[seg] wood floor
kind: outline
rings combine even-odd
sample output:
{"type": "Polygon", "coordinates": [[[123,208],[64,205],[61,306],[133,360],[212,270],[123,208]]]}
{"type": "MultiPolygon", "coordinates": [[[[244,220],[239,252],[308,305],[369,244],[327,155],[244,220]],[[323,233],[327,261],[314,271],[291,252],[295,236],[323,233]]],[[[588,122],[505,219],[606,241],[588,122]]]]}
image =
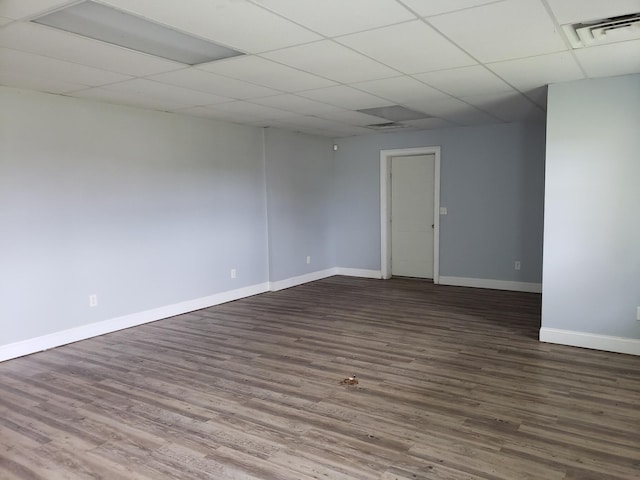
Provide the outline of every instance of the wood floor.
{"type": "Polygon", "coordinates": [[[283,291],[269,293],[96,338],[0,364],[0,479],[222,479],[337,480],[364,479],[399,480],[640,479],[640,357],[635,357],[539,343],[540,295],[439,286],[419,280],[395,279],[387,281],[334,277],[283,291]],[[359,385],[339,385],[340,380],[355,374],[359,385]]]}

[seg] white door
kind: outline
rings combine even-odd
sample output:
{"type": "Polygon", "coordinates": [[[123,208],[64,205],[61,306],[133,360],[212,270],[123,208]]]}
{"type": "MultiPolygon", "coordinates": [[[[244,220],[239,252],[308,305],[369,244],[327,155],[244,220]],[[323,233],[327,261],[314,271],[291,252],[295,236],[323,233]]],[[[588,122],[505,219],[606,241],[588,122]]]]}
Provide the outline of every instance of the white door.
{"type": "Polygon", "coordinates": [[[434,257],[434,192],[435,154],[392,157],[391,163],[391,275],[433,279],[434,257]]]}

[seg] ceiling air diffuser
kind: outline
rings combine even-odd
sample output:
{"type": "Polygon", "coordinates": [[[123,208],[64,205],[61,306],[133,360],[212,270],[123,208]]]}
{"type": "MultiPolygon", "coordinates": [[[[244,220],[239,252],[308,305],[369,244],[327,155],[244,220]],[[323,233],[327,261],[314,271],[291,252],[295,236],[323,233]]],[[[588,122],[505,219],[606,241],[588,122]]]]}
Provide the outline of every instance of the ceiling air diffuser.
{"type": "Polygon", "coordinates": [[[564,33],[574,49],[632,40],[636,39],[640,39],[640,13],[626,15],[566,25],[562,26],[564,33]]]}

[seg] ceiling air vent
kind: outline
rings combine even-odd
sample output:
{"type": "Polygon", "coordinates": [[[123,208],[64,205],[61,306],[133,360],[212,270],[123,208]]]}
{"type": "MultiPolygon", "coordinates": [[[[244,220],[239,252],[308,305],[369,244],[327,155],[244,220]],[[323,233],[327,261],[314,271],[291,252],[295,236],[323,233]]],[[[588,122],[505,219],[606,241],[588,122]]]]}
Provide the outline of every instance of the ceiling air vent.
{"type": "Polygon", "coordinates": [[[381,123],[368,125],[365,127],[375,130],[390,130],[404,128],[407,126],[405,125],[394,122],[384,122],[386,123],[381,123]]]}
{"type": "Polygon", "coordinates": [[[626,15],[561,26],[573,48],[581,48],[612,43],[636,39],[640,39],[640,13],[626,15]]]}

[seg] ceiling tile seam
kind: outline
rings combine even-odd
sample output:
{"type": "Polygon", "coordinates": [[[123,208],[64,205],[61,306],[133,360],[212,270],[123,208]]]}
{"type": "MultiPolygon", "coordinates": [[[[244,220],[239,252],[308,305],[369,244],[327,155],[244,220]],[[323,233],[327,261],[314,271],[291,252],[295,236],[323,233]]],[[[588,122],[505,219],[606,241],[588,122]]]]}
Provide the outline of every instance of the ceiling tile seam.
{"type": "MultiPolygon", "coordinates": [[[[486,114],[495,119],[502,122],[503,120],[488,112],[486,112],[471,104],[465,101],[460,98],[451,96],[453,98],[462,102],[466,104],[472,108],[486,114]]],[[[465,126],[464,123],[457,121],[448,119],[443,116],[433,116],[429,118],[435,118],[447,121],[454,124],[454,126],[465,126]]],[[[415,106],[413,107],[406,103],[400,103],[398,104],[407,108],[415,109],[415,106]]],[[[432,115],[425,111],[427,109],[421,107],[420,111],[427,114],[432,115]]]]}
{"type": "MultiPolygon", "coordinates": [[[[129,94],[127,93],[106,89],[101,86],[95,87],[65,93],[59,95],[70,97],[96,101],[113,102],[109,99],[103,99],[89,96],[87,97],[76,97],[74,94],[92,90],[101,90],[107,93],[112,93],[117,94],[122,93],[129,94]]],[[[193,108],[203,106],[201,105],[196,105],[182,101],[171,99],[171,102],[181,106],[177,108],[179,109],[193,108]]],[[[171,112],[176,109],[167,109],[160,107],[147,106],[145,107],[139,107],[154,110],[171,112]]],[[[139,95],[142,100],[155,102],[155,98],[151,96],[139,95]]],[[[116,105],[133,106],[138,104],[121,103],[113,103],[116,105]]]]}
{"type": "MultiPolygon", "coordinates": [[[[89,85],[76,80],[70,81],[63,80],[62,82],[65,83],[75,85],[83,86],[83,88],[76,90],[69,90],[63,93],[57,92],[47,92],[45,93],[57,94],[72,93],[70,92],[80,91],[93,88],[96,88],[96,86],[89,85]]],[[[45,81],[49,80],[48,78],[40,75],[36,75],[30,74],[28,77],[37,81],[40,80],[45,81]]],[[[10,87],[8,84],[7,87],[12,88],[25,89],[25,87],[10,87]]],[[[16,75],[25,76],[21,72],[16,75]]],[[[35,91],[40,91],[38,90],[32,90],[35,91]]]]}
{"type": "Polygon", "coordinates": [[[0,45],[0,50],[4,49],[9,50],[20,53],[48,59],[53,61],[60,62],[87,68],[97,70],[96,71],[130,77],[124,80],[120,80],[117,82],[109,82],[112,83],[119,83],[120,81],[124,81],[131,80],[137,78],[137,76],[129,74],[126,74],[119,72],[89,65],[72,61],[35,53],[10,47],[5,47],[0,45]]]}
{"type": "MultiPolygon", "coordinates": [[[[455,9],[450,11],[442,12],[437,14],[422,16],[419,15],[410,8],[405,5],[405,7],[415,14],[420,18],[433,18],[463,11],[468,10],[485,7],[486,6],[505,2],[510,0],[496,0],[494,1],[477,5],[473,5],[466,7],[455,9]]],[[[402,0],[395,0],[401,3],[403,3],[402,0]]]]}
{"type": "MultiPolygon", "coordinates": [[[[429,17],[419,17],[422,21],[433,29],[446,40],[466,54],[491,74],[495,76],[501,80],[523,96],[538,108],[544,112],[544,110],[524,93],[498,74],[489,68],[488,68],[486,64],[482,62],[456,42],[450,38],[428,20],[426,19],[429,17]]],[[[486,4],[469,7],[459,10],[467,10],[477,8],[481,8],[487,5],[491,5],[503,2],[507,0],[497,0],[497,1],[486,4]]],[[[474,107],[489,114],[496,119],[496,116],[479,108],[474,106],[474,107]]],[[[433,18],[441,15],[435,15],[428,18],[433,18]]],[[[448,69],[434,70],[437,71],[443,71],[448,69]]],[[[460,98],[454,97],[462,101],[465,101],[460,98]]],[[[421,83],[428,85],[425,81],[421,83]]],[[[421,72],[424,73],[432,73],[431,71],[429,72],[421,72]]],[[[415,14],[411,8],[407,7],[415,14]]],[[[395,0],[401,2],[403,0],[395,0]]],[[[551,52],[555,54],[559,52],[551,52]]],[[[513,61],[517,59],[509,59],[513,61]]],[[[419,78],[415,80],[421,81],[419,78]]],[[[431,85],[429,87],[436,88],[431,85]]]]}
{"type": "MultiPolygon", "coordinates": [[[[444,121],[451,124],[453,127],[465,126],[464,124],[458,121],[452,120],[447,119],[441,116],[431,116],[426,119],[430,120],[434,120],[433,119],[444,121]]],[[[397,123],[405,124],[406,120],[404,121],[394,122],[397,123]]],[[[399,104],[404,107],[409,108],[406,104],[399,104]]],[[[412,108],[415,110],[415,107],[412,108]]],[[[418,119],[416,120],[420,120],[422,119],[418,119]]]]}
{"type": "MultiPolygon", "coordinates": [[[[226,99],[228,100],[223,102],[212,104],[205,104],[208,105],[219,105],[225,103],[229,103],[235,101],[239,101],[243,99],[241,99],[199,90],[174,84],[164,82],[159,80],[153,79],[146,77],[137,77],[129,79],[105,84],[98,85],[100,87],[106,87],[123,83],[129,82],[133,80],[143,80],[155,83],[159,85],[172,87],[180,90],[184,90],[189,93],[198,94],[203,94],[215,96],[226,99]]],[[[142,94],[146,98],[154,98],[149,96],[142,94]]],[[[205,106],[203,105],[196,105],[199,106],[205,106]]]]}
{"type": "MultiPolygon", "coordinates": [[[[283,91],[283,93],[299,94],[300,93],[340,86],[348,87],[349,88],[353,88],[361,92],[378,98],[382,100],[390,101],[390,100],[368,92],[359,89],[353,86],[353,83],[348,83],[340,81],[301,69],[273,59],[263,57],[262,54],[255,54],[253,55],[260,58],[286,67],[291,68],[296,70],[334,83],[335,84],[328,87],[316,87],[307,89],[299,90],[294,93],[289,91],[283,91]]],[[[408,76],[400,72],[400,75],[391,77],[386,77],[375,80],[380,80],[390,78],[396,78],[400,76],[408,76]]],[[[279,49],[273,50],[270,52],[274,52],[279,50],[283,50],[290,47],[286,47],[283,49],[279,49]]],[[[316,100],[322,103],[333,106],[332,104],[316,100]]],[[[240,80],[233,77],[227,77],[234,80],[240,80]]],[[[375,59],[374,61],[383,65],[385,65],[375,59]]],[[[257,84],[255,85],[264,87],[264,85],[257,84]]],[[[304,44],[314,43],[316,42],[308,42],[304,44]]],[[[254,97],[257,98],[265,98],[263,97],[254,97]]],[[[361,55],[360,52],[355,52],[361,55]]],[[[215,73],[218,75],[223,76],[223,75],[215,73]]],[[[262,53],[268,53],[267,51],[262,53]]],[[[273,90],[281,91],[277,89],[273,90]]],[[[241,80],[242,81],[247,81],[245,80],[241,80]]]]}
{"type": "MultiPolygon", "coordinates": [[[[261,100],[259,99],[274,97],[270,96],[268,97],[258,97],[250,99],[244,100],[248,103],[259,106],[269,108],[280,110],[285,112],[303,116],[317,116],[314,114],[309,114],[301,113],[298,111],[288,110],[282,107],[276,107],[268,105],[264,105],[259,103],[256,103],[255,100],[261,100]]],[[[339,108],[341,112],[349,112],[354,110],[346,109],[315,100],[310,99],[305,97],[301,97],[292,93],[288,95],[293,95],[305,100],[313,101],[328,106],[335,108],[339,108]]]]}
{"type": "Polygon", "coordinates": [[[58,4],[58,5],[47,8],[42,9],[35,13],[27,15],[18,18],[6,17],[11,18],[15,21],[25,22],[29,22],[41,16],[47,15],[54,12],[58,11],[73,5],[80,3],[85,0],[71,0],[58,4]]]}
{"type": "MultiPolygon", "coordinates": [[[[259,56],[266,54],[288,49],[298,46],[321,42],[322,41],[330,41],[357,54],[397,72],[402,75],[406,75],[406,73],[399,70],[398,69],[378,60],[351,47],[343,44],[337,41],[336,38],[344,37],[352,34],[373,31],[385,28],[390,26],[402,24],[419,20],[419,19],[416,15],[416,18],[409,20],[395,23],[395,24],[376,27],[358,32],[354,32],[335,36],[327,36],[313,30],[303,25],[299,25],[321,36],[325,40],[317,40],[281,48],[255,53],[259,56]]],[[[289,19],[275,12],[273,12],[287,20],[289,19]]],[[[336,80],[329,78],[326,79],[336,82],[336,80]]],[[[252,3],[255,4],[254,0],[248,0],[252,3]]],[[[265,7],[259,6],[266,9],[271,12],[265,7]]],[[[386,77],[390,79],[394,77],[386,77]]],[[[282,64],[288,66],[290,65],[282,64]]]]}
{"type": "MultiPolygon", "coordinates": [[[[491,70],[482,62],[473,55],[450,38],[425,18],[419,19],[432,28],[447,41],[463,52],[485,69],[488,72],[503,81],[521,95],[523,96],[537,108],[545,112],[541,107],[534,102],[521,91],[505,79],[491,70]]],[[[478,107],[473,106],[495,118],[497,118],[496,116],[478,107]]],[[[415,79],[429,86],[435,88],[419,79],[415,79]]],[[[453,97],[463,101],[465,101],[458,97],[453,97]]],[[[444,71],[445,69],[435,71],[444,71]]],[[[423,72],[427,74],[432,72],[423,72]]],[[[493,2],[497,4],[501,2],[493,2]]],[[[442,91],[437,89],[443,93],[447,93],[442,91]]],[[[481,4],[478,8],[483,6],[481,4]]]]}
{"type": "MultiPolygon", "coordinates": [[[[357,87],[358,83],[367,83],[366,82],[359,82],[352,84],[348,85],[348,86],[368,95],[373,95],[376,97],[389,102],[396,105],[400,105],[410,109],[416,109],[413,107],[408,103],[404,102],[399,102],[396,100],[376,94],[375,95],[362,89],[357,87]]],[[[454,96],[440,90],[436,89],[448,97],[458,99],[458,98],[454,96]]],[[[403,75],[396,77],[389,77],[392,78],[411,77],[408,75],[403,75]]],[[[428,85],[423,82],[419,82],[431,87],[429,88],[435,88],[428,85]]],[[[468,104],[474,108],[476,108],[475,106],[468,104]]],[[[419,81],[417,78],[413,80],[419,81]]],[[[385,80],[384,78],[379,80],[385,80]]],[[[437,116],[433,118],[438,118],[437,116]]]]}
{"type": "MultiPolygon", "coordinates": [[[[342,122],[337,120],[324,118],[317,115],[303,115],[305,116],[320,119],[318,120],[328,121],[340,125],[338,126],[354,127],[358,127],[358,125],[354,125],[342,122]]],[[[345,110],[349,112],[354,110],[345,110]]]]}
{"type": "MultiPolygon", "coordinates": [[[[371,32],[401,25],[414,22],[421,19],[418,17],[415,18],[398,22],[381,26],[375,27],[370,28],[354,32],[343,34],[336,35],[328,38],[334,40],[358,34],[371,32]]],[[[341,45],[348,47],[348,46],[338,42],[341,45]]]]}
{"type": "MultiPolygon", "coordinates": [[[[55,94],[61,96],[75,99],[81,101],[87,101],[104,103],[118,107],[133,108],[154,111],[166,113],[174,113],[174,111],[169,109],[165,109],[160,107],[156,107],[147,105],[133,104],[125,104],[108,99],[99,98],[91,97],[78,97],[70,94],[70,92],[68,93],[55,94]]],[[[184,106],[182,108],[192,108],[194,107],[184,106]]],[[[101,87],[93,87],[99,89],[101,87]]]]}
{"type": "MultiPolygon", "coordinates": [[[[284,90],[245,79],[232,76],[222,73],[216,72],[212,72],[198,66],[193,67],[197,69],[209,74],[220,76],[230,80],[239,81],[263,88],[269,88],[282,94],[295,93],[290,90],[284,90]]],[[[260,58],[297,71],[320,79],[329,81],[335,84],[328,87],[319,87],[322,88],[328,88],[332,86],[338,86],[339,82],[321,76],[304,70],[269,59],[263,57],[258,54],[252,54],[245,57],[237,57],[240,58],[244,58],[253,57],[260,58]]],[[[318,89],[318,87],[307,89],[297,90],[294,92],[302,92],[304,91],[318,89]]],[[[266,96],[273,96],[278,94],[268,95],[266,96]]],[[[227,60],[233,60],[234,56],[232,59],[224,59],[227,60]]],[[[148,76],[152,76],[156,74],[151,74],[148,76]]],[[[259,99],[263,97],[255,97],[259,99]]],[[[216,62],[208,62],[211,63],[218,63],[216,62]]]]}
{"type": "MultiPolygon", "coordinates": [[[[192,32],[178,28],[174,25],[163,22],[156,19],[147,17],[111,4],[105,4],[116,10],[142,19],[148,21],[175,31],[207,42],[211,42],[216,44],[239,52],[245,55],[249,55],[256,54],[237,46],[233,46],[210,38],[206,38],[192,32]]],[[[87,0],[75,0],[57,6],[52,8],[43,10],[38,13],[33,15],[29,15],[17,20],[26,22],[30,22],[35,19],[66,8],[75,4],[79,4],[87,0]]],[[[118,46],[137,53],[146,53],[124,47],[118,46]]],[[[71,32],[66,32],[84,38],[91,38],[71,32]]],[[[116,45],[111,43],[93,39],[108,45],[116,45]]],[[[100,0],[90,0],[102,4],[104,3],[100,0]]],[[[156,58],[163,58],[150,54],[146,54],[156,58]]],[[[298,45],[301,45],[314,42],[304,42],[298,45]]]]}
{"type": "MultiPolygon", "coordinates": [[[[261,8],[301,27],[328,40],[344,36],[371,31],[392,26],[414,21],[419,18],[417,14],[409,9],[406,9],[415,16],[415,18],[403,21],[365,29],[343,34],[331,36],[325,35],[318,31],[314,30],[308,26],[288,17],[285,15],[264,5],[259,4],[256,0],[247,0],[251,3],[261,8]]],[[[261,53],[269,53],[280,49],[260,52],[261,53]]],[[[309,44],[314,42],[305,42],[309,44]]],[[[505,0],[497,0],[501,2],[505,0]]],[[[403,4],[402,6],[406,8],[403,4]]]]}
{"type": "MultiPolygon", "coordinates": [[[[156,76],[159,74],[152,74],[147,76],[137,77],[136,78],[147,80],[162,84],[191,90],[197,93],[201,93],[219,96],[224,98],[228,98],[232,101],[246,101],[247,97],[234,97],[197,89],[183,86],[158,79],[150,78],[156,76]]],[[[205,71],[201,71],[214,77],[218,76],[222,77],[222,75],[205,71]]],[[[252,97],[249,98],[261,98],[271,96],[276,96],[282,93],[275,93],[277,94],[252,97]]],[[[225,79],[232,80],[236,82],[251,83],[244,81],[225,77],[225,79]]],[[[266,88],[264,86],[256,84],[251,85],[266,88]]],[[[173,73],[177,71],[173,71],[169,72],[164,72],[159,75],[166,73],[173,73]]],[[[181,70],[187,70],[195,67],[189,67],[186,69],[181,70]]],[[[273,90],[279,92],[281,90],[272,89],[273,90]]]]}
{"type": "MultiPolygon", "coordinates": [[[[40,25],[42,28],[51,30],[56,32],[60,32],[73,38],[81,38],[91,42],[103,45],[108,45],[117,49],[145,56],[154,59],[159,59],[165,62],[170,63],[175,65],[175,69],[169,70],[162,70],[161,74],[183,69],[188,65],[172,60],[156,56],[145,52],[134,50],[129,48],[95,39],[81,35],[69,32],[45,25],[40,25]]],[[[6,48],[29,54],[41,56],[42,57],[74,64],[113,73],[129,76],[133,78],[143,78],[147,75],[140,76],[120,71],[106,69],[92,65],[49,55],[43,55],[34,51],[30,50],[17,49],[0,45],[0,48],[6,48]]],[[[159,72],[148,74],[155,75],[159,72]]],[[[5,24],[0,30],[6,26],[5,24]]]]}
{"type": "MultiPolygon", "coordinates": [[[[246,102],[244,103],[249,103],[256,106],[266,108],[282,111],[283,112],[301,116],[305,116],[305,114],[301,114],[300,112],[290,111],[292,110],[287,110],[283,108],[260,104],[253,101],[251,100],[258,100],[261,98],[269,98],[267,97],[257,97],[255,98],[242,100],[240,100],[246,102]]],[[[266,117],[264,119],[268,119],[271,117],[266,117]]],[[[214,107],[215,105],[211,106],[214,107]]]]}
{"type": "MultiPolygon", "coordinates": [[[[317,35],[318,35],[324,39],[328,39],[331,38],[317,31],[316,31],[311,28],[276,11],[258,3],[254,0],[248,0],[248,2],[255,6],[272,14],[296,25],[317,35]]],[[[259,53],[268,53],[286,48],[290,48],[296,46],[304,45],[310,43],[312,43],[323,40],[312,40],[314,41],[293,45],[289,45],[291,46],[276,49],[264,51],[260,51],[259,53]]]]}
{"type": "Polygon", "coordinates": [[[572,57],[580,69],[581,73],[583,74],[584,78],[590,78],[586,72],[583,66],[580,62],[565,34],[562,32],[562,28],[549,4],[548,4],[547,0],[540,0],[543,6],[553,23],[556,30],[559,34],[572,57]]]}
{"type": "MultiPolygon", "coordinates": [[[[371,93],[360,90],[347,83],[341,82],[313,73],[270,59],[263,59],[298,71],[318,78],[332,82],[334,85],[323,87],[306,88],[301,90],[292,91],[279,89],[272,87],[267,87],[281,93],[252,97],[253,100],[278,96],[285,94],[295,95],[305,100],[311,100],[329,106],[340,108],[333,104],[321,100],[313,99],[299,95],[301,93],[341,86],[352,88],[369,95],[386,101],[390,100],[371,93]]],[[[266,86],[259,83],[233,77],[219,73],[215,73],[193,67],[206,73],[226,78],[230,80],[242,82],[265,88],[266,86]]],[[[259,54],[255,54],[255,57],[264,58],[259,54]]],[[[235,100],[243,100],[247,101],[250,99],[234,99],[235,100]]],[[[154,74],[147,76],[150,77],[156,75],[154,74]]],[[[143,79],[148,77],[139,77],[143,79]]],[[[350,111],[348,108],[344,111],[350,111]]],[[[391,78],[398,78],[396,77],[388,77],[391,78]]]]}

